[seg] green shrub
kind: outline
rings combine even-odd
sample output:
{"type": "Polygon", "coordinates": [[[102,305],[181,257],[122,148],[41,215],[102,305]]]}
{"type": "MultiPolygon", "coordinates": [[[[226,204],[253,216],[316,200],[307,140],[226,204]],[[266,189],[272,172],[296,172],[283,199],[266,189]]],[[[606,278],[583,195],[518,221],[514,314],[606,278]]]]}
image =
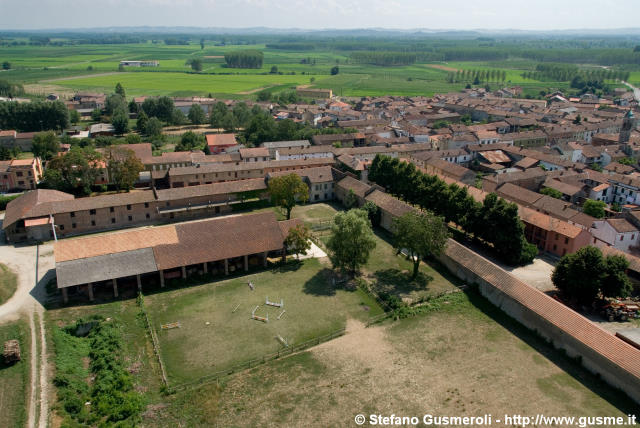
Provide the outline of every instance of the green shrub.
{"type": "Polygon", "coordinates": [[[10,196],[0,196],[0,210],[5,210],[8,203],[13,200],[22,195],[12,195],[10,196]]]}

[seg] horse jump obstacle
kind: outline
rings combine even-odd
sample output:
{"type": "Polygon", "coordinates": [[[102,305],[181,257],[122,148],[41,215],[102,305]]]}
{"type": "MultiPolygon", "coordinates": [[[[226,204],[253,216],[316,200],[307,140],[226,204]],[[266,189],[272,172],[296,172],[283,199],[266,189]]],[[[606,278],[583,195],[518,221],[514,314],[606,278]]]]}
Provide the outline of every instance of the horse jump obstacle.
{"type": "Polygon", "coordinates": [[[181,327],[180,322],[176,322],[172,323],[166,324],[161,325],[161,329],[168,329],[179,328],[181,327]]]}
{"type": "Polygon", "coordinates": [[[288,347],[289,346],[286,340],[279,335],[278,334],[275,338],[283,345],[286,347],[288,347]]]}
{"type": "Polygon", "coordinates": [[[259,306],[256,306],[252,312],[251,317],[252,319],[264,322],[265,323],[269,322],[268,321],[268,312],[266,317],[262,317],[255,315],[255,313],[259,306]]]}
{"type": "Polygon", "coordinates": [[[265,300],[265,305],[267,305],[282,308],[283,306],[283,300],[282,298],[280,303],[272,302],[268,301],[268,295],[265,300]]]}
{"type": "Polygon", "coordinates": [[[279,315],[277,318],[279,320],[286,311],[287,310],[283,310],[279,315]]]}

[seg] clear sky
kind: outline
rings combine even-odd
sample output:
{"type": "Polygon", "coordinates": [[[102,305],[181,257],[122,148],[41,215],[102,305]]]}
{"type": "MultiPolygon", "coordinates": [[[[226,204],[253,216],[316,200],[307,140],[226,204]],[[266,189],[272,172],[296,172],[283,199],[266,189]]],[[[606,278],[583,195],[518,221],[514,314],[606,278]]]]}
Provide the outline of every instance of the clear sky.
{"type": "Polygon", "coordinates": [[[467,29],[524,29],[528,30],[629,28],[640,26],[640,0],[634,0],[243,0],[0,0],[0,29],[80,28],[122,26],[179,26],[244,28],[260,26],[276,28],[300,28],[311,29],[334,28],[363,28],[380,27],[384,28],[467,29]]]}

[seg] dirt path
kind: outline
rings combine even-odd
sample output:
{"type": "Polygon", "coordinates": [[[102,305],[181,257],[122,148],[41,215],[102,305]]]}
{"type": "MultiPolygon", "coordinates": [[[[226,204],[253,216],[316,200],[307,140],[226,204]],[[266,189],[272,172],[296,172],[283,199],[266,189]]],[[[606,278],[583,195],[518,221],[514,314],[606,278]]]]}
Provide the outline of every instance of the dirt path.
{"type": "Polygon", "coordinates": [[[262,87],[247,91],[238,92],[238,94],[247,95],[259,92],[260,91],[270,88],[275,85],[268,85],[270,86],[266,86],[262,87]]]}
{"type": "MultiPolygon", "coordinates": [[[[27,425],[31,428],[46,428],[48,419],[48,380],[46,371],[47,363],[47,349],[44,318],[45,311],[42,304],[46,299],[46,291],[43,286],[54,271],[53,248],[51,244],[17,246],[9,245],[4,242],[4,237],[0,237],[0,262],[5,264],[18,275],[18,286],[13,296],[4,304],[0,306],[0,323],[14,321],[25,315],[28,317],[31,337],[30,378],[30,397],[28,405],[28,421],[27,425]],[[36,314],[38,319],[36,324],[36,314]]],[[[0,214],[0,220],[4,219],[4,214],[0,214]]]]}
{"type": "Polygon", "coordinates": [[[428,67],[441,70],[446,71],[456,72],[459,71],[458,69],[442,65],[436,64],[427,64],[428,67]]]}

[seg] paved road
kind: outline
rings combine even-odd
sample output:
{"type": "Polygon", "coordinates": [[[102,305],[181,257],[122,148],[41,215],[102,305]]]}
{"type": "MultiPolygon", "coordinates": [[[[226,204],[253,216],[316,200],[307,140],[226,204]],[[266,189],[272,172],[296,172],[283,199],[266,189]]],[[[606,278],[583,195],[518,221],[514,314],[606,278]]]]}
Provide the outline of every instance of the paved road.
{"type": "MultiPolygon", "coordinates": [[[[18,288],[12,297],[0,307],[0,323],[16,320],[22,316],[26,316],[29,322],[31,338],[31,377],[30,395],[28,411],[28,428],[46,428],[48,419],[48,381],[46,371],[48,362],[46,357],[47,351],[47,345],[45,335],[44,315],[45,310],[42,304],[46,298],[45,284],[53,274],[54,264],[52,244],[21,246],[8,245],[4,241],[4,236],[0,236],[0,262],[6,265],[18,275],[18,288]]],[[[0,222],[4,218],[4,214],[0,214],[0,222]]]]}

